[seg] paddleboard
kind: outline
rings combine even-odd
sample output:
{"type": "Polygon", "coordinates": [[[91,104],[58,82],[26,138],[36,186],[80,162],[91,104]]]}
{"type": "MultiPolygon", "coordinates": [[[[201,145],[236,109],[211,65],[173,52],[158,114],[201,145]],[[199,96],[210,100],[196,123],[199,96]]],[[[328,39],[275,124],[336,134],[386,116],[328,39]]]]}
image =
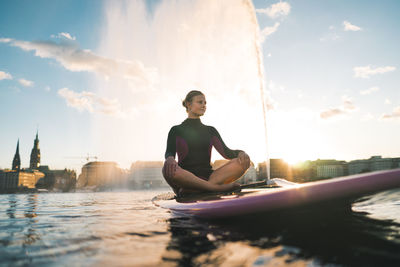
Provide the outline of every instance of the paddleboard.
{"type": "Polygon", "coordinates": [[[271,179],[264,188],[244,188],[239,192],[212,194],[208,193],[195,195],[187,197],[177,198],[171,193],[157,196],[153,199],[153,203],[157,206],[168,209],[175,213],[197,216],[203,218],[220,218],[245,215],[250,214],[260,214],[287,209],[299,208],[317,204],[341,202],[345,200],[351,200],[366,195],[394,188],[400,187],[400,169],[394,169],[385,171],[373,172],[331,179],[301,184],[292,183],[283,179],[271,179]]]}

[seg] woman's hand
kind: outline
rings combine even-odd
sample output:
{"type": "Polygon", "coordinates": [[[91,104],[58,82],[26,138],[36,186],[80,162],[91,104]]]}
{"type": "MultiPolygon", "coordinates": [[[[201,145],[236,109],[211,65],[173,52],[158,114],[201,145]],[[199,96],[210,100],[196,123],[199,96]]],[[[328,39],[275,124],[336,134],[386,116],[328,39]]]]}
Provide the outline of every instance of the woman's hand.
{"type": "Polygon", "coordinates": [[[239,152],[238,157],[239,162],[245,171],[246,170],[249,168],[250,164],[250,159],[248,155],[244,151],[240,151],[242,152],[239,152]]]}
{"type": "Polygon", "coordinates": [[[167,158],[164,164],[165,173],[168,178],[170,178],[174,177],[177,165],[177,163],[174,158],[174,157],[171,156],[167,158]]]}

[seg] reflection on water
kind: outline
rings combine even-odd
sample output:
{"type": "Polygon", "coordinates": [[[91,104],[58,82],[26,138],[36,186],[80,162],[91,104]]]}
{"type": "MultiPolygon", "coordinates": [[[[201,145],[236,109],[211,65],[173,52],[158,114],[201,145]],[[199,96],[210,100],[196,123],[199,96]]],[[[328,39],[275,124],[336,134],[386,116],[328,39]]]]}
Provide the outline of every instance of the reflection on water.
{"type": "Polygon", "coordinates": [[[341,266],[399,266],[400,260],[400,215],[398,211],[400,190],[392,190],[365,198],[353,204],[353,212],[349,209],[327,209],[323,211],[299,211],[287,213],[277,213],[266,216],[248,216],[237,219],[214,221],[199,220],[192,217],[179,217],[151,204],[152,197],[162,192],[141,191],[97,193],[6,195],[0,195],[0,264],[13,265],[37,265],[41,264],[60,265],[183,266],[318,266],[327,264],[341,266]]]}
{"type": "Polygon", "coordinates": [[[122,193],[49,194],[11,195],[0,195],[0,263],[6,263],[16,265],[57,263],[57,265],[91,265],[117,263],[139,266],[143,263],[153,265],[160,261],[168,235],[165,220],[168,211],[160,211],[153,206],[150,200],[154,196],[155,192],[124,192],[122,193]]]}
{"type": "Polygon", "coordinates": [[[179,218],[169,220],[172,237],[168,247],[181,253],[177,260],[181,266],[185,266],[190,263],[203,266],[238,266],[317,265],[331,264],[353,266],[397,266],[400,262],[399,226],[387,221],[379,221],[367,218],[362,214],[358,214],[345,209],[331,212],[315,211],[310,211],[306,213],[281,214],[277,213],[269,216],[255,216],[239,219],[208,222],[196,220],[192,218],[179,218]],[[385,237],[395,234],[398,242],[393,242],[385,237]]]}
{"type": "Polygon", "coordinates": [[[9,217],[10,218],[15,218],[15,212],[17,204],[17,199],[15,195],[10,195],[8,202],[9,202],[9,208],[7,210],[7,214],[9,217]]]}
{"type": "Polygon", "coordinates": [[[40,239],[40,238],[35,228],[36,227],[35,223],[38,221],[34,218],[37,216],[35,212],[37,204],[37,195],[26,195],[26,206],[24,212],[24,217],[27,218],[26,221],[26,231],[24,234],[24,240],[23,244],[26,245],[30,245],[34,243],[36,241],[40,239]]]}

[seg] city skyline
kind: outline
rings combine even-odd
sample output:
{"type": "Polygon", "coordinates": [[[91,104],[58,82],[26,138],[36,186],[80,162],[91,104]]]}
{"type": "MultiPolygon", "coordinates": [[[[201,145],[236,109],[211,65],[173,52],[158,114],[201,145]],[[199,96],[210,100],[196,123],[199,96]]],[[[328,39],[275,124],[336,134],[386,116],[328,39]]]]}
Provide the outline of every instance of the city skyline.
{"type": "MultiPolygon", "coordinates": [[[[37,169],[41,166],[52,167],[45,164],[40,164],[40,150],[39,145],[38,130],[35,137],[34,143],[30,157],[29,167],[23,167],[20,159],[19,146],[19,138],[16,146],[16,151],[13,158],[12,163],[12,168],[0,168],[0,169],[11,170],[37,169]]],[[[306,159],[293,163],[281,158],[271,158],[271,160],[276,160],[285,162],[289,166],[293,167],[300,166],[305,163],[310,162],[314,162],[325,161],[330,162],[332,161],[346,163],[354,163],[360,161],[366,161],[374,159],[382,159],[382,155],[371,155],[369,158],[355,159],[348,161],[337,159],[330,158],[324,159],[314,159],[316,160],[306,159]]],[[[98,162],[103,162],[100,160],[98,161],[97,157],[88,155],[85,157],[79,157],[81,160],[86,159],[86,162],[82,163],[81,167],[82,167],[89,163],[98,162]],[[93,157],[96,161],[90,161],[93,157]]],[[[144,161],[139,159],[139,160],[132,162],[129,167],[124,169],[130,169],[133,165],[137,164],[158,163],[163,161],[144,161]]],[[[217,159],[211,163],[212,165],[217,164],[217,168],[229,161],[225,159],[217,159]]],[[[395,160],[399,160],[400,156],[390,158],[383,158],[383,160],[387,160],[391,159],[395,160]]],[[[252,162],[254,166],[258,165],[263,164],[265,165],[265,161],[263,162],[252,162]]],[[[105,161],[108,162],[112,162],[118,164],[115,166],[119,166],[118,162],[112,161],[105,161]]],[[[79,168],[78,171],[79,174],[79,168]]]]}
{"type": "MultiPolygon", "coordinates": [[[[0,6],[0,100],[1,123],[4,127],[0,136],[0,168],[10,168],[18,139],[22,166],[27,166],[35,132],[38,126],[41,145],[42,164],[58,169],[80,169],[83,160],[70,158],[97,156],[99,160],[118,162],[124,169],[137,160],[163,160],[168,129],[186,119],[180,102],[189,89],[200,89],[207,95],[208,109],[202,121],[217,128],[229,148],[246,150],[255,164],[265,160],[265,147],[263,123],[255,50],[255,29],[259,30],[268,110],[267,117],[269,154],[271,158],[282,158],[292,164],[296,161],[335,158],[343,160],[365,159],[375,155],[386,157],[398,157],[400,128],[399,53],[396,45],[400,40],[398,14],[400,4],[396,1],[350,1],[345,3],[334,1],[252,1],[248,7],[241,1],[134,1],[127,2],[43,1],[1,1],[0,6]],[[254,24],[252,14],[256,15],[259,24],[254,24]]],[[[221,158],[213,151],[213,161],[221,158]]]]}

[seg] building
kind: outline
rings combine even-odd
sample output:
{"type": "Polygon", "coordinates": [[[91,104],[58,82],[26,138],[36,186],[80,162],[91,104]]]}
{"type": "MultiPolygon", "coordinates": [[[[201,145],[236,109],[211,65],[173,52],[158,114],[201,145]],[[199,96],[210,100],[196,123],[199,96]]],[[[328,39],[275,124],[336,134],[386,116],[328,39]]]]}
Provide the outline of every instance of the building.
{"type": "Polygon", "coordinates": [[[298,163],[291,167],[291,173],[288,178],[288,180],[298,183],[302,183],[307,182],[314,181],[316,176],[315,162],[311,161],[308,161],[310,160],[298,163]]]}
{"type": "Polygon", "coordinates": [[[370,165],[368,160],[353,160],[348,163],[348,167],[349,175],[357,174],[361,173],[370,172],[370,165]]]}
{"type": "Polygon", "coordinates": [[[38,181],[36,185],[37,188],[50,190],[51,191],[58,191],[67,192],[75,189],[76,181],[76,172],[73,170],[64,169],[62,170],[50,170],[48,166],[42,165],[38,169],[46,175],[38,181]]]}
{"type": "Polygon", "coordinates": [[[393,168],[400,168],[400,158],[394,158],[392,159],[393,161],[393,168]]]}
{"type": "Polygon", "coordinates": [[[86,164],[82,167],[82,171],[78,178],[77,184],[77,188],[94,188],[98,189],[117,188],[126,187],[126,173],[119,167],[117,163],[113,162],[104,162],[96,161],[94,162],[90,162],[86,164]]]}
{"type": "Polygon", "coordinates": [[[0,171],[0,191],[5,192],[14,192],[29,189],[34,189],[38,181],[46,175],[44,173],[37,170],[39,166],[40,162],[40,155],[38,133],[36,133],[36,138],[34,142],[34,146],[32,150],[31,157],[31,164],[29,169],[22,169],[19,151],[19,140],[18,138],[16,150],[12,163],[12,170],[6,171],[0,171]]]}
{"type": "Polygon", "coordinates": [[[12,170],[19,171],[21,168],[21,162],[19,152],[19,138],[17,144],[16,152],[13,159],[12,166],[12,170]]]}
{"type": "Polygon", "coordinates": [[[135,188],[139,189],[144,188],[161,188],[169,186],[165,180],[162,174],[163,162],[161,161],[137,161],[132,164],[128,176],[129,185],[131,188],[135,188]]]}
{"type": "Polygon", "coordinates": [[[261,162],[263,163],[259,163],[257,167],[257,180],[264,180],[268,178],[267,171],[267,167],[266,162],[261,162]]]}
{"type": "Polygon", "coordinates": [[[273,178],[288,178],[291,171],[290,172],[290,168],[289,164],[282,159],[270,159],[270,177],[273,178]]]}
{"type": "Polygon", "coordinates": [[[319,159],[314,162],[315,168],[316,178],[328,178],[339,177],[347,175],[347,168],[346,163],[345,161],[329,160],[321,160],[319,159]]]}
{"type": "Polygon", "coordinates": [[[369,159],[370,167],[371,171],[376,171],[392,169],[394,167],[393,164],[393,159],[391,158],[382,158],[382,156],[373,156],[369,159]]]}
{"type": "Polygon", "coordinates": [[[41,158],[39,146],[38,131],[36,134],[36,137],[34,141],[34,145],[31,152],[30,161],[30,169],[38,169],[38,168],[40,165],[40,156],[41,158]]]}
{"type": "MultiPolygon", "coordinates": [[[[270,178],[283,178],[288,179],[291,175],[291,168],[289,164],[282,159],[270,159],[269,164],[270,162],[270,178]]],[[[267,163],[263,162],[258,164],[258,179],[261,180],[267,179],[267,171],[266,164],[267,163]]]]}
{"type": "Polygon", "coordinates": [[[382,156],[372,156],[371,158],[362,160],[355,160],[351,161],[348,163],[349,169],[349,173],[350,175],[355,174],[373,171],[387,170],[389,169],[400,168],[400,158],[382,158],[382,156]]]}
{"type": "Polygon", "coordinates": [[[17,190],[19,181],[18,177],[18,173],[17,171],[13,171],[5,170],[6,171],[0,170],[0,192],[7,192],[13,190],[17,190]]]}
{"type": "Polygon", "coordinates": [[[23,169],[25,170],[17,171],[13,170],[7,171],[0,171],[0,191],[11,191],[9,192],[25,189],[34,189],[38,180],[44,177],[44,173],[35,170],[23,169]]]}
{"type": "MultiPolygon", "coordinates": [[[[344,161],[328,160],[306,161],[297,164],[292,166],[290,165],[282,159],[270,159],[270,178],[283,178],[294,182],[301,183],[313,181],[320,179],[323,179],[347,175],[347,166],[344,161]]],[[[258,179],[267,179],[266,166],[265,162],[258,164],[258,179]]]]}
{"type": "Polygon", "coordinates": [[[62,191],[64,192],[69,191],[75,188],[76,180],[76,175],[75,171],[64,169],[66,170],[50,170],[48,166],[40,166],[40,160],[41,156],[39,146],[39,142],[38,133],[37,131],[30,157],[30,169],[21,169],[21,164],[19,152],[19,139],[17,145],[16,153],[15,153],[12,165],[12,169],[20,174],[8,174],[7,177],[12,177],[11,180],[16,179],[19,181],[17,187],[35,188],[45,189],[53,191],[62,191]]]}

